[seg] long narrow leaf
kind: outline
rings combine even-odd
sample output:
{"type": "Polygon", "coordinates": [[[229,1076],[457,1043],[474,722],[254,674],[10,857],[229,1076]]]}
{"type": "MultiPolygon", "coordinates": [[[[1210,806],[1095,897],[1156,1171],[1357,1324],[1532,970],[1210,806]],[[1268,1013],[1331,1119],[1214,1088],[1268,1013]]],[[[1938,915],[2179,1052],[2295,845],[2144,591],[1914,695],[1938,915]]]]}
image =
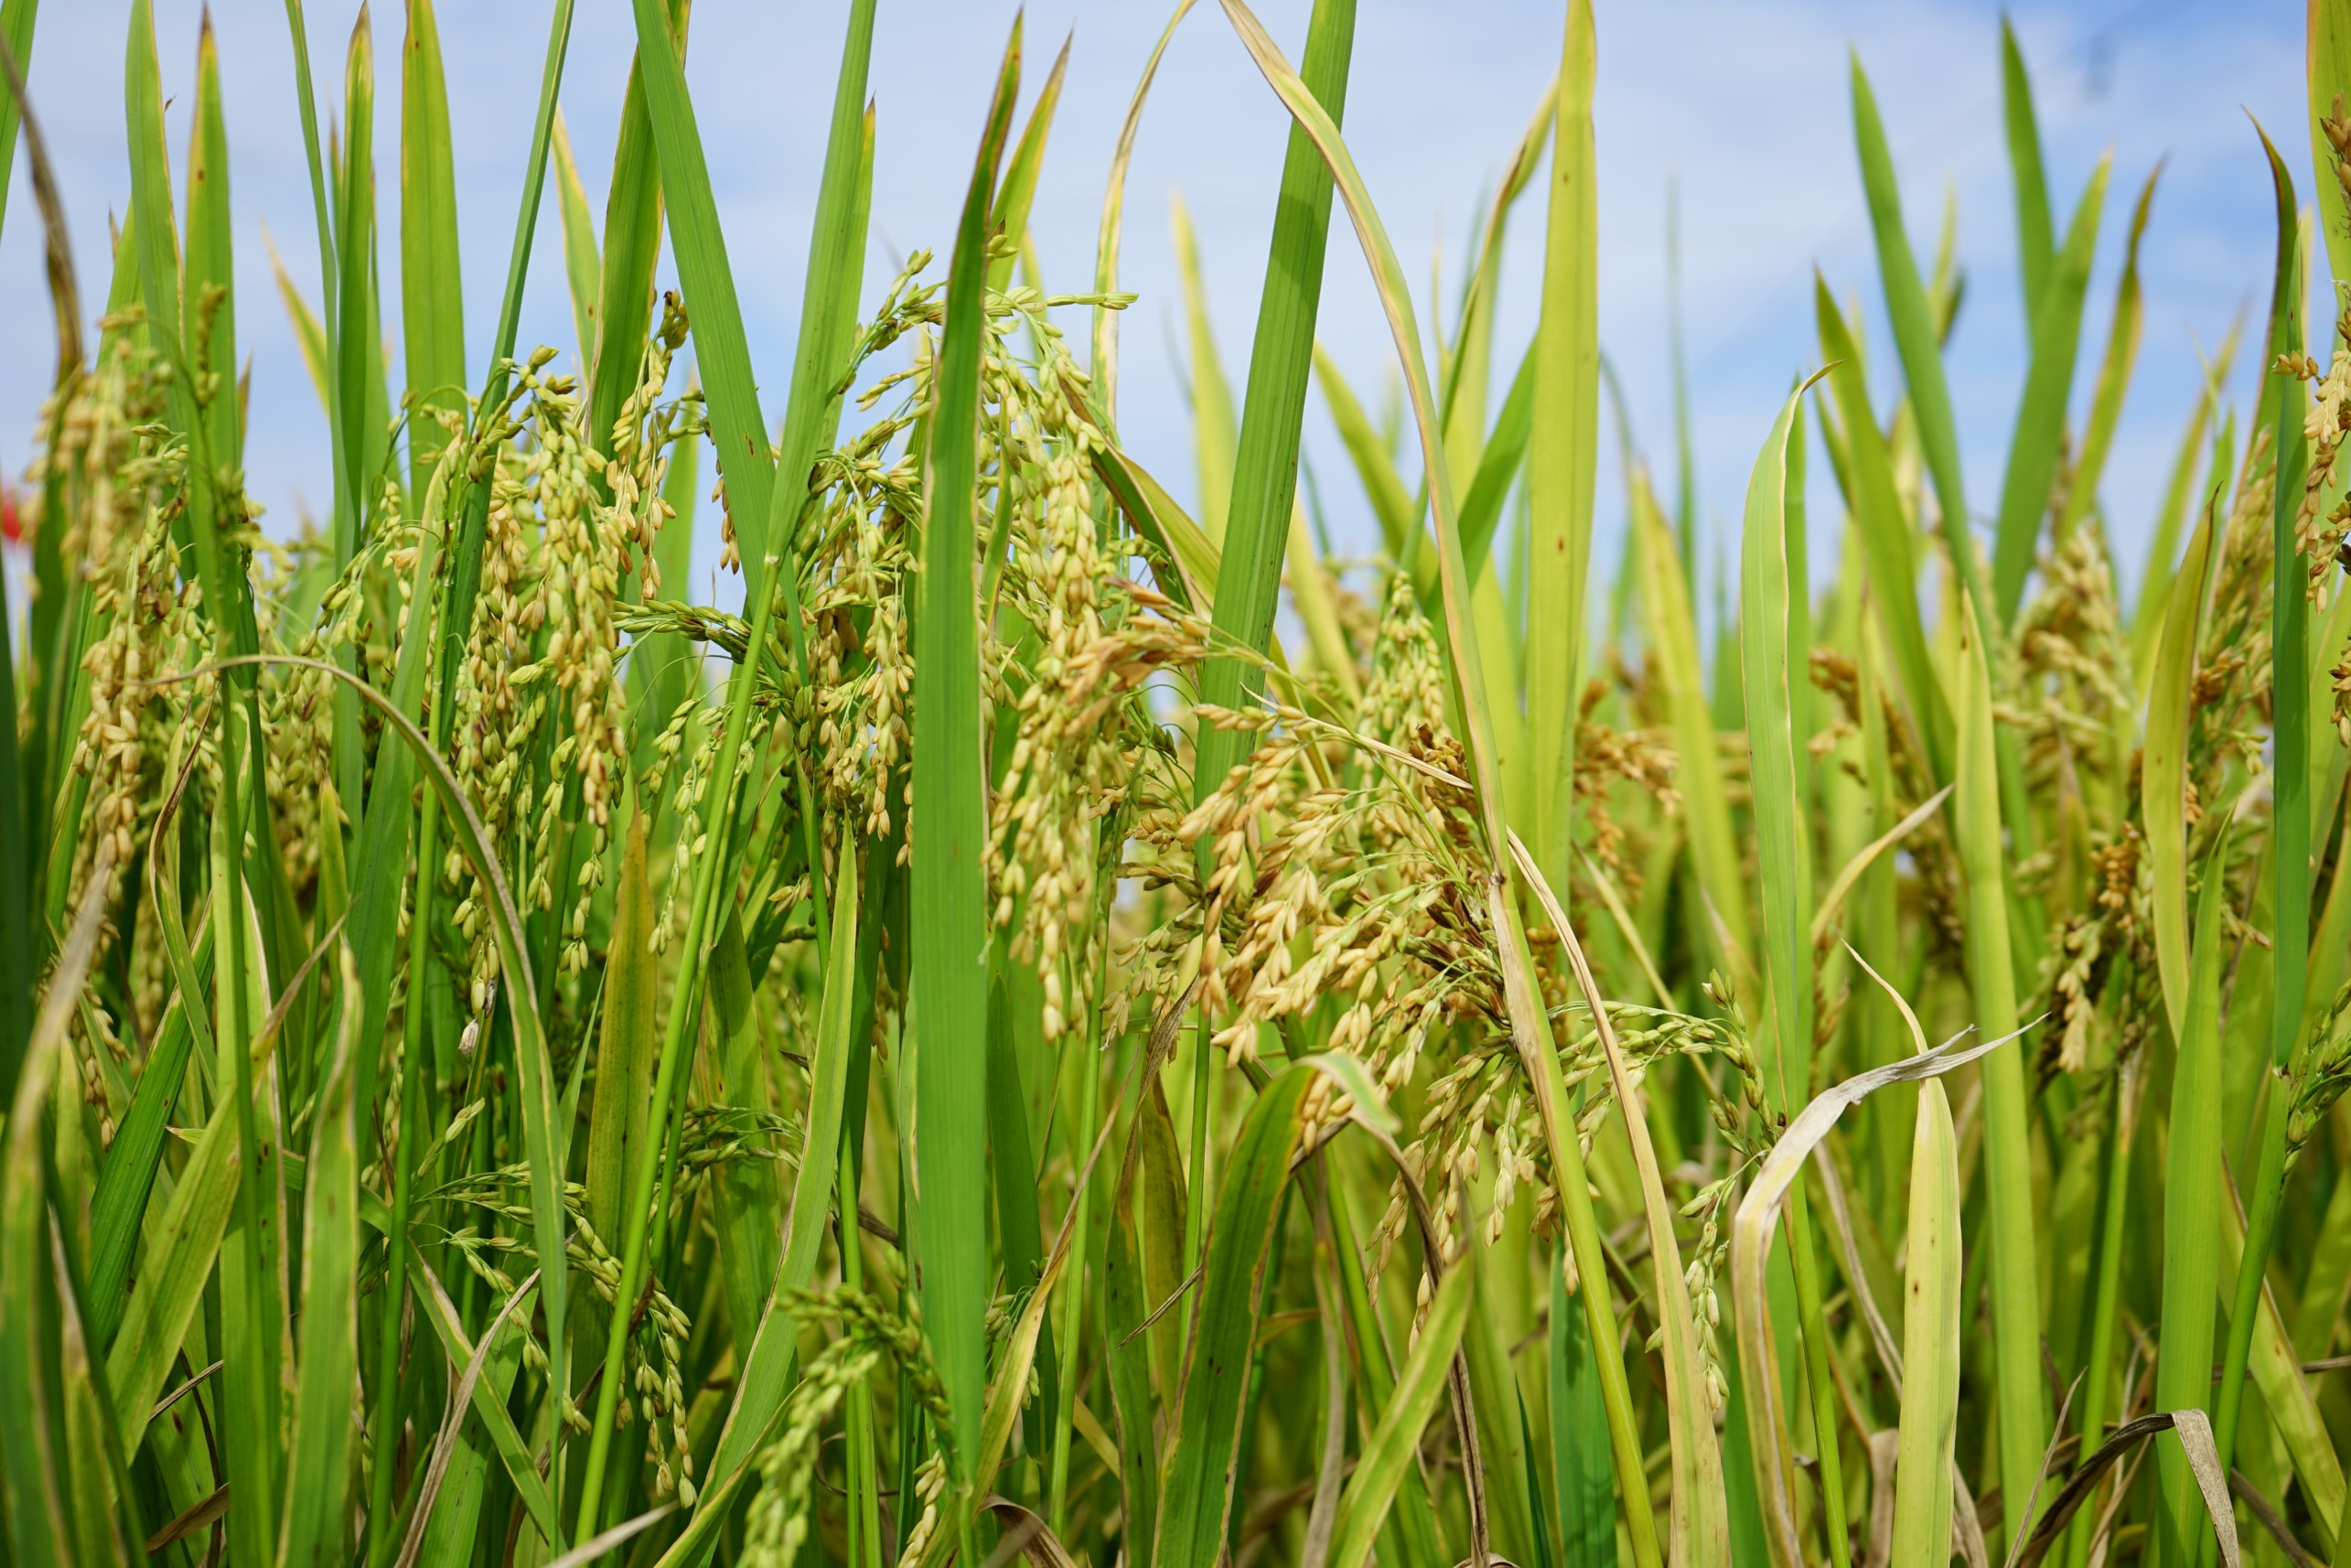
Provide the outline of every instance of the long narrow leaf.
{"type": "MultiPolygon", "coordinates": [[[[2221,983],[2226,946],[2220,916],[2228,897],[2225,875],[2228,839],[2225,832],[2206,864],[2196,910],[2193,965],[2176,1050],[2165,1177],[2163,1272],[2155,1400],[2163,1410],[2205,1409],[2210,1400],[2212,1355],[2219,1279],[2218,1235],[2222,1197],[2221,983]]],[[[2184,1455],[2158,1450],[2163,1552],[2179,1562],[2190,1561],[2195,1547],[2201,1500],[2184,1455]]]]}
{"type": "Polygon", "coordinates": [[[2081,315],[2111,162],[2101,158],[2082,196],[2034,319],[2029,366],[2012,437],[1996,525],[1992,587],[2003,623],[2014,618],[2050,500],[2079,344],[2081,315]]]}
{"type": "Polygon", "coordinates": [[[2007,147],[2014,194],[2020,277],[2023,288],[2024,318],[2028,324],[2036,318],[2052,272],[2054,236],[2040,137],[2030,81],[2011,19],[2003,14],[2001,31],[2002,82],[2007,147]]]}
{"type": "Polygon", "coordinates": [[[415,493],[423,494],[448,435],[434,413],[463,415],[467,385],[462,278],[449,115],[438,28],[433,0],[408,0],[406,42],[403,50],[401,146],[402,315],[409,414],[410,483],[415,493]]]}
{"type": "Polygon", "coordinates": [[[1274,1238],[1292,1150],[1301,1131],[1297,1112],[1315,1073],[1304,1065],[1293,1066],[1258,1096],[1234,1147],[1219,1195],[1196,1310],[1174,1445],[1168,1458],[1153,1560],[1161,1568],[1211,1568],[1224,1542],[1250,1360],[1247,1350],[1256,1332],[1259,1281],[1274,1238]]]}
{"type": "Polygon", "coordinates": [[[1956,573],[1982,614],[1989,615],[1988,591],[1971,540],[1949,393],[1940,355],[1939,335],[1905,225],[1898,185],[1875,100],[1856,55],[1851,64],[1851,86],[1856,140],[1886,307],[1907,386],[1919,439],[1938,505],[1941,531],[1956,573]]]}
{"type": "Polygon", "coordinates": [[[1536,860],[1554,885],[1566,885],[1574,743],[1583,653],[1583,617],[1598,454],[1599,352],[1597,303],[1598,228],[1593,115],[1596,52],[1589,0],[1569,0],[1549,191],[1541,317],[1535,340],[1534,426],[1544,433],[1530,457],[1530,603],[1540,607],[1528,626],[1526,706],[1530,843],[1536,860]]]}
{"type": "Polygon", "coordinates": [[[929,489],[921,540],[922,601],[916,628],[913,812],[921,824],[914,843],[912,925],[916,1047],[917,1169],[922,1201],[924,1316],[953,1417],[959,1466],[970,1466],[978,1445],[984,1368],[982,1325],[986,1292],[983,1161],[987,919],[982,872],[983,816],[975,564],[976,458],[987,219],[1018,81],[1020,34],[1016,26],[1008,46],[970,181],[950,267],[929,437],[929,489]]]}
{"type": "MultiPolygon", "coordinates": [[[[2276,200],[2278,242],[2264,398],[2275,467],[2271,503],[2271,690],[2283,695],[2275,704],[2272,738],[2274,783],[2268,872],[2273,909],[2269,1063],[2281,1079],[2296,1063],[2303,1020],[2310,921],[2310,707],[2292,696],[2308,691],[2310,569],[2298,527],[2309,457],[2303,384],[2275,368],[2300,353],[2302,268],[2298,217],[2292,178],[2281,156],[2263,133],[2276,200]]],[[[2222,1468],[2232,1463],[2245,1374],[2283,1194],[2290,1094],[2274,1090],[2267,1096],[2247,1221],[2247,1240],[2232,1291],[2229,1326],[2212,1426],[2222,1468]]]]}
{"type": "Polygon", "coordinates": [[[1953,1472],[1960,1383],[1960,1191],[1956,1143],[1948,1102],[1939,1081],[1929,1080],[1919,1092],[1913,1154],[1904,1309],[1905,1343],[1893,1523],[1892,1568],[1944,1568],[1950,1557],[1953,1472]]]}
{"type": "Polygon", "coordinates": [[[1369,1559],[1375,1538],[1446,1386],[1446,1372],[1465,1326],[1471,1303],[1471,1270],[1457,1267],[1448,1273],[1433,1297],[1429,1315],[1398,1380],[1396,1391],[1343,1493],[1329,1563],[1332,1568],[1361,1568],[1369,1559]]]}
{"type": "MultiPolygon", "coordinates": [[[[1262,653],[1271,635],[1294,503],[1299,450],[1326,249],[1332,192],[1330,175],[1305,133],[1294,125],[1289,134],[1229,489],[1229,516],[1209,531],[1222,544],[1212,623],[1216,639],[1262,653]]],[[[1309,23],[1301,79],[1337,124],[1342,118],[1355,22],[1355,0],[1319,0],[1309,23]]],[[[1204,725],[1197,737],[1194,788],[1199,800],[1218,788],[1253,736],[1249,732],[1204,725]]],[[[1201,671],[1200,702],[1215,706],[1238,707],[1244,689],[1245,666],[1237,660],[1214,660],[1201,671]]],[[[1203,371],[1196,351],[1195,381],[1203,371]]]]}
{"type": "MultiPolygon", "coordinates": [[[[1982,1069],[1994,1369],[1998,1397],[2000,1476],[2004,1497],[2031,1497],[2048,1432],[2041,1346],[2030,1123],[2020,1052],[1994,1054],[1982,1069]]],[[[1990,678],[1983,627],[1970,617],[1964,625],[1958,688],[1958,770],[1955,813],[1959,855],[1967,886],[1966,949],[1978,1030],[1986,1040],[2007,1037],[2018,1023],[2008,915],[2007,864],[1994,747],[1990,678]]]]}
{"type": "Polygon", "coordinates": [[[295,1391],[284,1522],[280,1530],[282,1562],[289,1564],[338,1563],[347,1557],[345,1498],[356,1458],[350,1394],[358,1369],[358,1144],[353,1087],[361,1010],[357,966],[348,946],[342,953],[343,1024],[317,1100],[305,1185],[300,1317],[299,1380],[295,1391]]]}
{"type": "Polygon", "coordinates": [[[2131,382],[2143,324],[2143,307],[2139,273],[2140,252],[2162,166],[2150,174],[2135,203],[2105,352],[2094,392],[2082,447],[2067,489],[2058,534],[2062,542],[2090,512],[2131,382]]]}

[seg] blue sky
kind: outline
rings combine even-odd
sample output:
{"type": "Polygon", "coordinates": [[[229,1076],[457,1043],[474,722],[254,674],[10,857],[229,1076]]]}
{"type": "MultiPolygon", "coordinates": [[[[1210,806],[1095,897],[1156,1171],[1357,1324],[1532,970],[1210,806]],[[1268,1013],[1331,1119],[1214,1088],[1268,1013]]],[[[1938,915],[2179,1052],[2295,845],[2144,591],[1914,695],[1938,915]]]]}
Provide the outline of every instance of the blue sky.
{"type": "MultiPolygon", "coordinates": [[[[1870,70],[1906,189],[1914,242],[1930,250],[1945,189],[1956,192],[1968,295],[1949,357],[1972,507],[1991,510],[2024,372],[2023,328],[1998,91],[1998,7],[1967,0],[1599,0],[1601,330],[1628,395],[1636,440],[1661,471],[1671,467],[1664,238],[1668,185],[1679,184],[1692,418],[1709,551],[1729,560],[1748,466],[1791,375],[1812,363],[1811,268],[1870,303],[1872,342],[1886,344],[1850,133],[1847,49],[1870,70]]],[[[2158,159],[2167,160],[2142,260],[2147,314],[2141,365],[2103,488],[2119,547],[2136,560],[2207,349],[2241,306],[2260,313],[2273,242],[2270,198],[2249,111],[2271,130],[2309,195],[2300,7],[2285,0],[2082,0],[2013,8],[2036,90],[2059,226],[2102,150],[2116,158],[2086,325],[2086,362],[2103,341],[2131,201],[2158,159]]],[[[1218,340],[1236,387],[1242,380],[1287,120],[1209,0],[1183,23],[1160,74],[1130,173],[1122,285],[1140,293],[1122,334],[1122,429],[1137,454],[1186,499],[1193,489],[1168,204],[1179,189],[1197,228],[1218,340]]],[[[1440,255],[1449,298],[1481,207],[1559,59],[1560,0],[1361,0],[1346,130],[1399,249],[1419,278],[1440,255]]],[[[770,418],[778,418],[844,5],[696,0],[688,69],[770,418]]],[[[274,532],[328,502],[327,430],[274,290],[263,229],[314,300],[318,265],[280,0],[230,0],[215,6],[231,144],[242,349],[254,362],[248,468],[274,532]]],[[[881,0],[874,76],[878,125],[869,300],[905,251],[948,241],[1013,0],[881,0]]],[[[473,378],[479,381],[503,278],[548,16],[543,2],[443,0],[473,378]]],[[[1136,76],[1167,11],[1165,0],[1036,0],[1026,7],[1030,93],[1066,34],[1073,57],[1033,222],[1048,288],[1087,287],[1108,157],[1136,76]]],[[[120,88],[127,4],[50,4],[41,14],[29,79],[62,182],[85,298],[102,298],[108,220],[128,199],[120,88]]],[[[0,467],[22,467],[53,353],[33,207],[20,179],[0,250],[0,467]]],[[[603,189],[633,38],[626,0],[579,0],[563,104],[587,185],[603,189]]],[[[1345,224],[1335,226],[1320,334],[1362,392],[1377,392],[1393,360],[1367,273],[1345,224]]],[[[379,183],[387,302],[396,302],[397,64],[404,5],[377,5],[379,183]]],[[[1541,214],[1529,202],[1509,233],[1500,322],[1502,378],[1535,321],[1541,214]]],[[[156,0],[174,160],[183,160],[199,9],[191,0],[156,0]]],[[[553,204],[539,232],[521,341],[572,344],[553,204]]],[[[1307,449],[1341,538],[1367,544],[1374,534],[1319,401],[1308,410],[1307,449]]],[[[357,8],[311,0],[307,16],[322,112],[339,108],[342,59],[357,8]]],[[[1294,53],[1307,0],[1264,0],[1259,14],[1294,53]]],[[[1620,532],[1622,486],[1610,462],[1598,501],[1603,559],[1620,532]]],[[[710,593],[716,524],[705,517],[693,592],[710,593]]],[[[2233,398],[2246,403],[2255,353],[2240,353],[2233,398]]]]}

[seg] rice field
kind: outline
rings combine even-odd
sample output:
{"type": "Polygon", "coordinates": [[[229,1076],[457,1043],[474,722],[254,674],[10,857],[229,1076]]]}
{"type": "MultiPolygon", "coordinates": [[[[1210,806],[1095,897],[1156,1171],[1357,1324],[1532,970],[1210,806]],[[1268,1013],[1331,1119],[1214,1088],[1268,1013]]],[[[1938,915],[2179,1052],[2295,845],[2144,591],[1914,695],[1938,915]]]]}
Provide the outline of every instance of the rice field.
{"type": "Polygon", "coordinates": [[[1010,38],[973,142],[927,152],[972,171],[960,213],[879,292],[865,288],[875,127],[875,0],[825,7],[840,60],[791,361],[757,367],[682,59],[686,0],[631,0],[637,47],[607,191],[585,189],[558,115],[574,5],[556,0],[502,297],[465,297],[443,54],[432,0],[407,0],[397,60],[351,33],[339,102],[314,102],[303,0],[287,0],[322,268],[242,308],[291,313],[332,442],[332,509],[301,533],[261,526],[243,471],[230,151],[208,22],[185,147],[168,145],[150,0],[131,0],[123,89],[133,191],[109,255],[72,254],[41,131],[34,0],[0,0],[0,199],[46,233],[57,349],[0,618],[0,1501],[6,1563],[1308,1568],[2343,1568],[2351,1399],[2351,314],[2324,280],[2351,276],[2351,3],[2310,0],[2308,124],[2265,128],[2277,225],[2267,312],[2217,350],[2177,440],[2145,559],[2119,558],[2100,492],[2142,329],[2138,257],[2158,171],[2099,167],[2080,192],[2050,190],[2021,50],[1998,38],[2029,336],[1998,495],[1970,498],[1942,349],[1963,295],[1856,59],[1850,115],[1876,270],[1818,282],[1816,354],[1766,408],[1717,615],[1685,486],[1602,409],[1592,0],[1558,7],[1556,82],[1483,214],[1476,265],[1444,300],[1410,283],[1345,138],[1355,0],[1316,0],[1294,57],[1240,0],[1179,4],[1166,27],[1227,28],[1291,120],[1247,364],[1218,364],[1186,245],[1192,510],[1119,436],[1123,179],[1159,55],[1140,71],[1087,277],[1043,280],[1024,240],[1065,74],[1010,38]],[[1325,268],[1369,266],[1390,332],[1401,418],[1317,343],[1325,268]],[[1341,554],[1299,480],[1302,430],[1335,421],[1377,554],[1341,554]],[[1537,331],[1496,341],[1505,223],[1543,234],[1537,331]],[[567,280],[575,340],[517,342],[531,269],[567,280]],[[722,539],[741,614],[691,600],[695,531],[722,539]],[[1625,548],[1594,554],[1598,475],[1622,461],[1625,548]],[[495,354],[469,363],[463,321],[496,308],[495,354]],[[2237,355],[2261,368],[2253,403],[2223,396],[2237,355]],[[371,136],[377,93],[397,93],[398,146],[371,136]]]}

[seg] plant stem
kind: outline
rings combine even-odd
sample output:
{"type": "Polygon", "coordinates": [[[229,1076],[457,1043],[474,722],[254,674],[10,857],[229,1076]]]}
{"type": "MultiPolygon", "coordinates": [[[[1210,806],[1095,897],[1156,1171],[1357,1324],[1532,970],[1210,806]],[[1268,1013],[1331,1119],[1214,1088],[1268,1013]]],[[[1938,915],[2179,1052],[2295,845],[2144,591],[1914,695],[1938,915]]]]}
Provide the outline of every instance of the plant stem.
{"type": "MultiPolygon", "coordinates": [[[[2128,1064],[2117,1074],[2110,1112],[2109,1151],[2101,1210],[2082,1411],[2078,1424],[2081,1452],[2093,1451],[2102,1438],[2112,1379],[2115,1332],[2139,1083],[2137,1072],[2128,1064]]],[[[2086,1508],[2069,1529],[2066,1550],[2066,1568],[2085,1568],[2096,1525],[2094,1510],[2086,1508]]]]}
{"type": "MultiPolygon", "coordinates": [[[[1092,1183],[1080,1184],[1074,1198],[1076,1208],[1071,1243],[1076,1250],[1064,1292],[1062,1322],[1058,1343],[1068,1348],[1069,1367],[1058,1384],[1047,1518],[1057,1538],[1066,1534],[1067,1484],[1087,1278],[1086,1258],[1092,1183]]],[[[1099,1004],[1087,1008],[1088,1023],[1081,1043],[1079,1125],[1071,1149],[1089,1150],[1096,1138],[1100,1111],[1100,1012],[1099,1004]]],[[[1103,943],[1097,998],[1108,993],[1109,943],[1103,943]]]]}
{"type": "Polygon", "coordinates": [[[401,1328],[407,1301],[407,1240],[413,1211],[413,1168],[418,1148],[414,1133],[423,1131],[428,1104],[429,1047],[425,1032],[425,977],[430,959],[428,940],[436,883],[438,799],[430,789],[424,791],[416,855],[416,879],[412,917],[403,1051],[402,1104],[393,1147],[395,1168],[392,1233],[388,1240],[384,1305],[381,1308],[376,1374],[373,1449],[377,1458],[370,1475],[368,1562],[388,1563],[392,1527],[392,1486],[395,1466],[391,1461],[398,1440],[401,1328]]]}

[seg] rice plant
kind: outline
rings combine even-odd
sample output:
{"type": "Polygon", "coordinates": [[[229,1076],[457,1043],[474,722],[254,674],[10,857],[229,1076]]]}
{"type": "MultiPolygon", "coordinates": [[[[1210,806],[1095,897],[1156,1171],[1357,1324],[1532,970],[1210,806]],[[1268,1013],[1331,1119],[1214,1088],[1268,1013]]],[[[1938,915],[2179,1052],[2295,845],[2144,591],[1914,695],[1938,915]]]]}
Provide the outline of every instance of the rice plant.
{"type": "Polygon", "coordinates": [[[320,527],[263,528],[244,480],[228,138],[208,27],[186,149],[167,145],[149,0],[130,5],[123,82],[134,194],[108,257],[72,256],[39,127],[33,0],[4,0],[0,168],[22,144],[59,332],[0,659],[0,1498],[7,1563],[850,1564],[1702,1568],[2343,1565],[2351,1285],[2351,306],[2304,343],[2309,275],[2351,276],[2351,4],[2311,0],[2308,134],[2247,131],[2247,176],[2273,183],[2278,241],[2254,405],[2225,407],[2226,348],[2183,430],[2145,563],[2117,559],[2100,483],[2136,363],[2147,173],[2110,303],[2088,286],[2112,225],[2104,163],[2057,225],[2016,41],[1998,40],[2030,342],[1998,500],[1970,512],[1941,350],[1962,296],[1948,242],[1924,268],[1862,64],[1851,109],[1878,273],[1818,283],[1818,359],[1758,410],[1726,625],[1713,640],[1691,517],[1669,514],[1626,432],[1625,549],[1593,554],[1602,430],[1591,0],[1562,6],[1559,72],[1493,198],[1461,293],[1415,296],[1345,139],[1354,0],[1315,0],[1296,62],[1240,0],[1166,24],[1230,29],[1292,122],[1240,395],[1217,360],[1188,245],[1197,517],[1121,441],[1117,375],[1125,167],[1160,55],[1143,65],[1104,196],[1094,275],[1051,293],[1022,245],[1068,58],[1035,77],[1015,25],[973,146],[961,213],[877,293],[866,289],[875,0],[848,0],[794,356],[763,404],[682,59],[685,0],[632,0],[638,49],[600,213],[557,116],[574,6],[555,0],[491,360],[469,364],[443,61],[432,0],[406,0],[397,149],[371,145],[377,68],[362,11],[338,106],[315,104],[303,4],[286,6],[323,265],[254,308],[291,310],[332,438],[333,505],[320,527]],[[1316,341],[1325,265],[1354,252],[1376,280],[1406,416],[1385,432],[1316,341]],[[1370,560],[1334,553],[1298,482],[1302,430],[1333,419],[1379,536],[1370,560]],[[1542,222],[1540,328],[1514,351],[1494,326],[1505,225],[1542,222]],[[516,341],[531,267],[567,278],[577,340],[516,341]],[[743,613],[685,597],[695,527],[717,531],[743,613]],[[1846,289],[1879,290],[1893,340],[1866,349],[1846,289]],[[378,255],[379,167],[402,212],[398,256],[378,255]],[[1842,515],[1807,516],[1824,462],[1842,515]],[[552,200],[564,253],[532,253],[552,200]]]}

